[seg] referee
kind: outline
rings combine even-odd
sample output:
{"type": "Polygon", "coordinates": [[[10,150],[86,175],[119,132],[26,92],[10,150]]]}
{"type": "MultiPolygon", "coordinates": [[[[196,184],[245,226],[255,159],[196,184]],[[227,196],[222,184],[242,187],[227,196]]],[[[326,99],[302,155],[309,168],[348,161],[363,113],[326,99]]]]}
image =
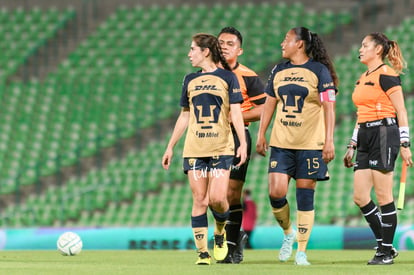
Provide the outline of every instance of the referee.
{"type": "MultiPolygon", "coordinates": [[[[245,232],[241,231],[242,217],[243,211],[241,201],[242,189],[245,181],[251,150],[251,139],[248,127],[249,123],[259,120],[266,96],[264,93],[264,85],[256,73],[252,70],[238,62],[238,57],[243,54],[242,44],[243,40],[241,33],[235,27],[225,27],[219,33],[218,38],[224,57],[235,75],[237,76],[243,98],[243,102],[241,106],[245,128],[246,139],[248,146],[248,156],[246,161],[241,167],[236,167],[235,164],[239,163],[239,159],[235,157],[231,172],[227,197],[230,205],[230,214],[226,226],[227,242],[229,251],[227,257],[220,263],[240,263],[243,259],[243,249],[248,237],[245,232]]],[[[233,128],[233,135],[236,148],[240,142],[233,128]]]]}

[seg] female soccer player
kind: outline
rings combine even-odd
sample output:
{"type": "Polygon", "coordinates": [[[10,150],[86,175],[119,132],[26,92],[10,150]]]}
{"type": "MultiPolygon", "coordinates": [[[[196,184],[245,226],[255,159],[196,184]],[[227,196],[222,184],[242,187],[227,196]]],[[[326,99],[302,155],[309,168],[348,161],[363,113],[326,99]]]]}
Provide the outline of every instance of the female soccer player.
{"type": "Polygon", "coordinates": [[[297,238],[298,246],[294,264],[301,265],[310,265],[305,252],[314,221],[314,194],[316,181],[329,179],[327,165],[334,157],[334,146],[333,137],[335,122],[335,108],[337,77],[331,61],[320,38],[314,33],[303,27],[297,27],[288,31],[281,45],[283,58],[289,61],[276,65],[269,78],[266,89],[267,96],[260,122],[256,147],[258,153],[265,156],[268,146],[265,135],[267,129],[276,110],[270,141],[269,179],[269,196],[273,214],[275,218],[283,230],[285,235],[278,259],[283,262],[288,260],[292,254],[292,246],[297,238]],[[293,177],[296,181],[297,219],[297,233],[291,226],[289,205],[286,196],[289,182],[293,177]]]}
{"type": "Polygon", "coordinates": [[[184,79],[180,104],[182,109],[163,157],[162,162],[164,169],[168,169],[173,155],[173,148],[188,127],[183,152],[184,161],[183,163],[184,171],[188,176],[193,198],[192,215],[191,219],[195,243],[199,256],[195,264],[210,264],[210,258],[208,250],[208,230],[207,207],[211,208],[215,220],[214,241],[214,256],[217,261],[223,260],[226,256],[228,251],[224,226],[229,214],[229,204],[227,200],[227,192],[231,165],[236,151],[236,157],[240,158],[239,166],[245,162],[247,157],[247,147],[240,104],[243,100],[236,76],[231,71],[221,52],[220,46],[216,36],[201,33],[193,36],[190,50],[188,55],[193,67],[201,68],[200,72],[187,74],[184,79]],[[235,149],[230,122],[230,118],[240,141],[239,147],[235,149]],[[220,62],[225,69],[216,67],[220,62]]]}
{"type": "Polygon", "coordinates": [[[354,166],[354,201],[359,207],[375,236],[378,244],[377,250],[373,258],[367,264],[392,264],[397,254],[392,245],[397,223],[397,217],[392,191],[394,165],[399,151],[406,164],[411,167],[413,163],[410,148],[408,121],[399,74],[406,65],[397,42],[389,40],[383,33],[371,33],[364,38],[359,53],[360,62],[367,66],[367,71],[363,73],[357,82],[352,97],[353,101],[357,108],[357,123],[344,158],[344,165],[349,168],[354,166]],[[373,186],[380,208],[371,200],[371,192],[373,186]],[[356,163],[352,162],[355,150],[357,150],[356,163]],[[384,63],[385,58],[390,62],[391,67],[384,63]]]}

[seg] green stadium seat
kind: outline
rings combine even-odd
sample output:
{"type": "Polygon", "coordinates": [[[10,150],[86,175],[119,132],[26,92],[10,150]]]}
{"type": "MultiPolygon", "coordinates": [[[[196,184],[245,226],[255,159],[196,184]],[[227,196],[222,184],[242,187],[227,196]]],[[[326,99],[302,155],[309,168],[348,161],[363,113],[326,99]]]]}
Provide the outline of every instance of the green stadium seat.
{"type": "MultiPolygon", "coordinates": [[[[73,165],[83,156],[95,156],[98,152],[97,140],[102,146],[112,146],[118,139],[131,136],[141,129],[153,126],[157,120],[175,116],[179,110],[179,97],[183,75],[194,70],[185,60],[188,45],[184,43],[200,28],[194,24],[203,14],[211,15],[214,20],[205,20],[202,29],[216,34],[223,25],[234,25],[250,36],[244,49],[250,53],[243,63],[260,71],[268,67],[270,58],[275,64],[280,58],[280,54],[273,48],[284,39],[274,31],[291,27],[292,21],[281,21],[282,16],[303,22],[312,22],[314,27],[319,26],[321,13],[310,14],[300,3],[288,4],[282,2],[277,4],[268,3],[256,4],[219,3],[211,6],[203,4],[175,6],[171,5],[146,7],[138,5],[134,8],[120,7],[60,65],[57,70],[48,76],[44,83],[8,86],[6,92],[17,92],[2,108],[8,114],[16,114],[19,106],[28,105],[27,113],[37,112],[30,122],[34,130],[29,134],[24,126],[15,132],[22,138],[32,137],[31,148],[36,148],[31,164],[35,163],[40,166],[21,177],[22,182],[29,184],[40,176],[54,173],[59,168],[54,160],[59,159],[62,165],[73,165]],[[262,29],[263,33],[254,32],[255,27],[262,29]],[[171,34],[170,39],[165,41],[166,34],[171,34]],[[262,60],[264,55],[268,56],[268,60],[262,60]],[[25,97],[30,89],[30,96],[25,97]]],[[[188,185],[162,190],[161,183],[171,184],[188,181],[182,171],[180,155],[176,156],[169,172],[162,170],[159,164],[166,142],[161,144],[151,145],[140,153],[133,152],[114,167],[103,167],[101,171],[93,171],[84,178],[64,183],[71,186],[78,184],[80,189],[70,188],[64,189],[72,195],[77,192],[83,195],[77,200],[79,207],[67,208],[69,216],[79,215],[78,223],[92,226],[115,223],[120,224],[131,223],[133,213],[144,214],[136,216],[136,223],[142,225],[168,223],[179,225],[188,223],[191,209],[191,194],[188,185]],[[169,210],[181,213],[170,219],[152,214],[151,208],[158,202],[160,197],[169,202],[160,206],[167,214],[169,210]],[[143,205],[133,197],[145,196],[149,205],[143,205]],[[121,208],[112,206],[111,202],[121,202],[121,208]],[[184,201],[183,205],[174,203],[174,199],[184,201]],[[122,201],[131,202],[131,207],[124,205],[122,201]],[[115,215],[115,210],[120,212],[120,216],[115,215]],[[149,173],[147,169],[157,167],[149,173]],[[119,173],[110,170],[117,169],[119,173]]],[[[254,157],[248,177],[248,184],[254,185],[255,194],[260,195],[261,223],[275,224],[266,197],[267,183],[267,159],[254,157]]],[[[56,31],[54,22],[71,17],[70,12],[60,13],[55,10],[46,12],[30,11],[30,21],[27,12],[23,22],[33,24],[33,33],[39,33],[39,26],[56,31]]],[[[8,143],[3,148],[14,148],[17,157],[14,162],[2,165],[2,173],[9,175],[10,164],[22,166],[21,162],[29,163],[28,155],[22,155],[25,150],[17,146],[22,139],[11,140],[12,134],[3,134],[0,130],[0,138],[8,143]]],[[[59,205],[58,190],[52,189],[45,195],[43,203],[54,206],[59,205]]],[[[50,225],[60,220],[51,209],[41,213],[42,224],[50,225]]],[[[20,65],[13,51],[7,54],[5,69],[9,63],[8,75],[20,65]]],[[[345,103],[340,111],[340,115],[350,115],[354,110],[346,109],[350,104],[350,91],[340,91],[345,103]]],[[[338,169],[338,178],[348,182],[348,174],[338,169]]],[[[334,218],[324,211],[320,221],[328,221],[334,218]]],[[[0,126],[7,133],[15,130],[7,126],[0,126]]],[[[19,40],[26,41],[28,34],[19,35],[19,40]]],[[[341,123],[345,133],[349,136],[348,127],[341,123]]],[[[346,75],[344,83],[356,78],[346,75]]],[[[289,199],[294,200],[294,191],[289,191],[289,199]]],[[[16,122],[9,115],[4,121],[16,122]]],[[[0,23],[0,38],[5,31],[0,23]]],[[[34,37],[42,43],[42,35],[34,37]]],[[[182,149],[182,140],[175,150],[182,149]]],[[[348,188],[333,181],[340,188],[348,188]]],[[[14,224],[22,224],[20,217],[14,224]]],[[[352,85],[343,83],[347,90],[352,85]]],[[[340,147],[337,154],[343,154],[340,147]]],[[[329,30],[334,26],[324,26],[329,30]]],[[[0,22],[3,14],[0,9],[0,22]]]]}

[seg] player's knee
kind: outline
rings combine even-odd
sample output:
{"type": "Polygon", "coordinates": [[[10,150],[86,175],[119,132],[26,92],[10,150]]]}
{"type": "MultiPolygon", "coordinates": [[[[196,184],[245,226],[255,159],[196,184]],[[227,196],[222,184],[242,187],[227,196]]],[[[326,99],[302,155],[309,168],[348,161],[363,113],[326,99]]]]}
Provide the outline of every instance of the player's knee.
{"type": "Polygon", "coordinates": [[[311,189],[299,188],[296,189],[297,209],[300,211],[309,211],[314,210],[314,194],[315,190],[311,189]]]}
{"type": "Polygon", "coordinates": [[[230,204],[239,203],[240,203],[241,195],[242,192],[243,182],[238,180],[231,179],[229,182],[229,185],[227,194],[227,198],[230,204]]]}
{"type": "Polygon", "coordinates": [[[287,200],[286,197],[280,198],[276,198],[278,199],[272,198],[270,195],[269,197],[270,203],[273,208],[281,208],[287,204],[287,200]]]}
{"type": "Polygon", "coordinates": [[[354,203],[359,207],[362,207],[366,205],[370,202],[371,198],[369,196],[366,198],[360,194],[354,193],[353,198],[354,203]]]}

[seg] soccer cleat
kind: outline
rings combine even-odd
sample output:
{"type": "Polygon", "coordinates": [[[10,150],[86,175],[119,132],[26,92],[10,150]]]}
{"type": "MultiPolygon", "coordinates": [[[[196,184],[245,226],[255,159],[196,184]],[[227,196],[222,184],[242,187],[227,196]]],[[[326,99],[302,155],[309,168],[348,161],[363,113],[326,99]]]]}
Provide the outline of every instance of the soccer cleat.
{"type": "Polygon", "coordinates": [[[307,260],[307,258],[306,253],[302,251],[298,251],[296,254],[295,260],[295,264],[298,265],[306,266],[311,265],[307,260]]]}
{"type": "Polygon", "coordinates": [[[291,234],[285,235],[285,236],[283,240],[282,246],[279,253],[279,259],[281,262],[285,262],[291,257],[293,245],[296,240],[296,231],[293,230],[291,234]]]}
{"type": "Polygon", "coordinates": [[[211,261],[211,258],[208,252],[200,252],[198,258],[198,260],[196,262],[197,265],[210,265],[211,261]]]}
{"type": "Polygon", "coordinates": [[[389,265],[394,263],[392,255],[387,255],[381,252],[376,252],[374,256],[371,260],[369,260],[367,264],[370,265],[389,265]]]}
{"type": "MultiPolygon", "coordinates": [[[[393,259],[397,257],[399,254],[399,253],[395,247],[392,247],[391,250],[391,255],[393,259]]],[[[376,250],[377,250],[378,253],[378,248],[377,246],[373,248],[376,250]]]]}
{"type": "Polygon", "coordinates": [[[228,253],[224,260],[221,260],[217,261],[217,263],[222,264],[231,264],[235,263],[233,259],[233,257],[231,253],[228,253]]]}
{"type": "Polygon", "coordinates": [[[396,258],[399,254],[397,250],[393,247],[391,249],[391,254],[392,258],[396,258]]]}
{"type": "Polygon", "coordinates": [[[226,235],[225,233],[221,235],[218,235],[220,234],[214,235],[214,247],[213,254],[214,252],[214,257],[217,261],[221,261],[225,259],[228,253],[228,248],[226,239],[226,235]]]}
{"type": "Polygon", "coordinates": [[[233,254],[233,262],[237,264],[243,261],[243,251],[247,242],[248,238],[248,236],[244,231],[240,231],[239,234],[239,236],[235,250],[233,254]]]}

